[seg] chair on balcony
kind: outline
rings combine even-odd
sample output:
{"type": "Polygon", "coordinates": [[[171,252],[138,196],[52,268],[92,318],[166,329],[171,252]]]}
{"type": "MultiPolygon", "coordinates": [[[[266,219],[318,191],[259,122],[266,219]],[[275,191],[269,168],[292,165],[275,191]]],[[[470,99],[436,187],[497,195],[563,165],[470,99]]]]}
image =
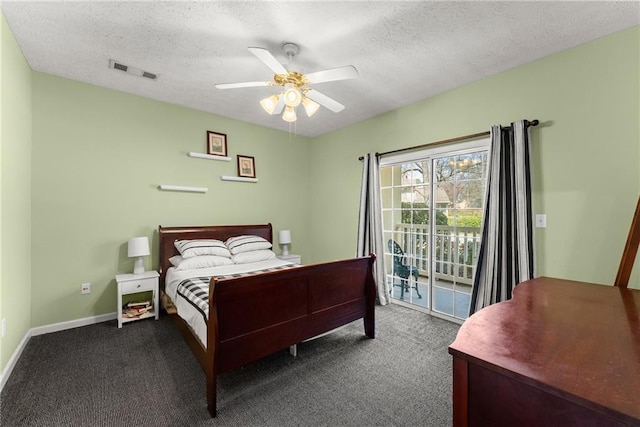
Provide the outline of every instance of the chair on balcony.
{"type": "Polygon", "coordinates": [[[401,287],[401,299],[403,299],[405,291],[410,293],[410,289],[415,289],[418,298],[422,298],[419,292],[417,283],[419,276],[419,272],[417,267],[404,264],[403,259],[405,254],[400,245],[391,239],[388,242],[388,250],[393,253],[393,265],[392,276],[396,277],[400,277],[400,284],[396,285],[394,280],[392,285],[401,287]],[[413,276],[415,280],[413,286],[410,286],[410,276],[413,276]]]}

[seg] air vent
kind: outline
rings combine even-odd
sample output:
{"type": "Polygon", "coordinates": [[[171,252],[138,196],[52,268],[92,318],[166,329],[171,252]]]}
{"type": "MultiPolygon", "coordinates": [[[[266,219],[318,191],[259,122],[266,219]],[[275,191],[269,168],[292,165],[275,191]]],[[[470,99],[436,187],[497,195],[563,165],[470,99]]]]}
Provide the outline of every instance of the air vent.
{"type": "Polygon", "coordinates": [[[157,74],[148,72],[140,69],[123,64],[114,60],[109,60],[109,66],[110,68],[126,72],[135,76],[142,77],[153,80],[157,80],[158,76],[157,74]]]}
{"type": "Polygon", "coordinates": [[[113,64],[113,68],[116,69],[121,70],[126,72],[128,69],[129,68],[125,65],[115,62],[113,64]]]}

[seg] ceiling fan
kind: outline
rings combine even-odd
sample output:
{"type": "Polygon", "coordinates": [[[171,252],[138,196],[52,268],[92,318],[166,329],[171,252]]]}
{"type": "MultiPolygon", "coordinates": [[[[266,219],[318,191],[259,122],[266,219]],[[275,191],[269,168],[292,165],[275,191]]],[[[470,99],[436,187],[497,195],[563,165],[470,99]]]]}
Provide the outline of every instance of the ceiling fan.
{"type": "Polygon", "coordinates": [[[247,82],[215,84],[217,89],[229,89],[253,87],[283,87],[282,91],[260,101],[261,106],[269,114],[279,114],[284,110],[282,117],[286,122],[293,122],[297,120],[295,108],[301,104],[309,118],[322,106],[336,113],[342,111],[346,106],[310,87],[315,84],[357,78],[359,74],[355,67],[351,65],[305,74],[295,70],[292,64],[293,57],[298,53],[299,49],[295,43],[284,43],[282,47],[283,51],[288,58],[288,66],[286,69],[267,49],[256,47],[248,47],[249,51],[275,73],[272,81],[247,82]]]}

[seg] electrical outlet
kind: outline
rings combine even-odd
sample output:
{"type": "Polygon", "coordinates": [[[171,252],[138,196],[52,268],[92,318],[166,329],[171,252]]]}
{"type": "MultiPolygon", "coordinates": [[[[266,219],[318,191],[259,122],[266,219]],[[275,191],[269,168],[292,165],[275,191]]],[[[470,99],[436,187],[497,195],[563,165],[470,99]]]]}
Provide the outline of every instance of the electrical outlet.
{"type": "Polygon", "coordinates": [[[90,292],[90,283],[82,283],[81,288],[81,294],[89,294],[90,292]]]}
{"type": "Polygon", "coordinates": [[[3,318],[2,321],[1,330],[2,328],[2,337],[4,337],[6,333],[6,318],[3,318]]]}
{"type": "Polygon", "coordinates": [[[546,214],[536,214],[535,219],[535,224],[537,228],[546,228],[547,224],[546,223],[546,214]]]}

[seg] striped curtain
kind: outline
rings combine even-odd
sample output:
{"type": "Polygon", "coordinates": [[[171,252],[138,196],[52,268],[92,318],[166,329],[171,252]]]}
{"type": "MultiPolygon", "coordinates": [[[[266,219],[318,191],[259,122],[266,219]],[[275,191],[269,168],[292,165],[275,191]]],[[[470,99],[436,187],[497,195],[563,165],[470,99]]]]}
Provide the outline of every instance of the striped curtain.
{"type": "Polygon", "coordinates": [[[382,222],[378,157],[374,152],[364,155],[360,202],[356,256],[367,256],[373,252],[377,257],[373,267],[373,274],[377,287],[379,305],[385,305],[389,303],[389,292],[384,275],[384,244],[382,232],[382,222]]]}
{"type": "Polygon", "coordinates": [[[478,258],[478,263],[471,296],[470,315],[486,306],[512,298],[512,290],[518,283],[535,277],[534,264],[534,242],[531,197],[530,166],[530,141],[528,124],[525,119],[514,123],[509,127],[493,126],[491,130],[491,143],[481,247],[478,258]]]}

